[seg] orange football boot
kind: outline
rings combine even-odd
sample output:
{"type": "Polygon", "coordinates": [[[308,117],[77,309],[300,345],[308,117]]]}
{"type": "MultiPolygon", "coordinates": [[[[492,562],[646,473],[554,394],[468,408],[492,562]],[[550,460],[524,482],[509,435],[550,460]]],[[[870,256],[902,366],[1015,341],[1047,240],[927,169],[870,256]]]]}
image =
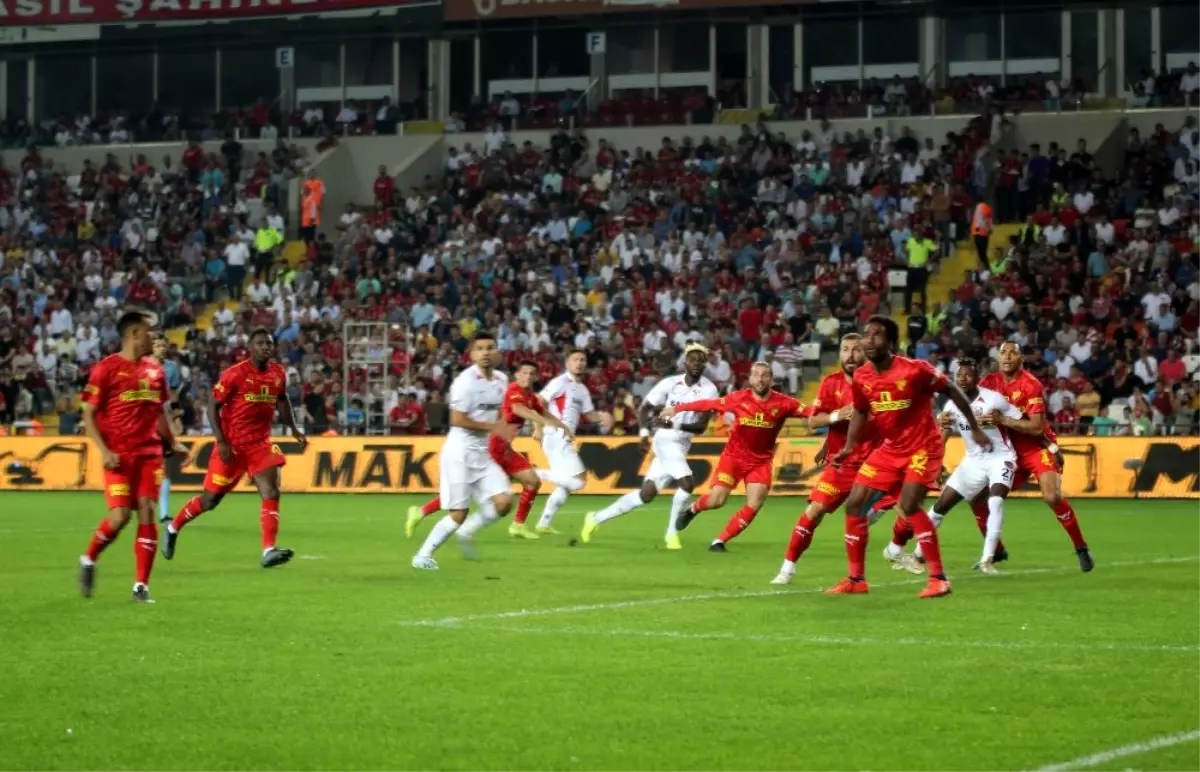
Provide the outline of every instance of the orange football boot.
{"type": "Polygon", "coordinates": [[[835,595],[854,594],[865,594],[869,592],[869,584],[864,580],[854,580],[849,577],[846,577],[833,587],[826,590],[825,594],[835,595]]]}
{"type": "Polygon", "coordinates": [[[952,590],[950,581],[943,579],[930,578],[924,589],[918,595],[919,598],[933,598],[945,596],[951,594],[952,590]]]}

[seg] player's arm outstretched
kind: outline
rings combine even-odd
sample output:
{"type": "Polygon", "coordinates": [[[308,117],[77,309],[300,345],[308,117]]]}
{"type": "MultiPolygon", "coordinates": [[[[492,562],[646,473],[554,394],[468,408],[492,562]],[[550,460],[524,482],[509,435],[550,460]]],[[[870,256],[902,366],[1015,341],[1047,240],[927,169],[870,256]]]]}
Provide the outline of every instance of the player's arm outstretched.
{"type": "Polygon", "coordinates": [[[302,430],[297,421],[295,412],[289,398],[286,393],[280,393],[277,402],[278,409],[280,417],[285,426],[293,438],[299,442],[302,450],[308,445],[308,439],[302,430]]]}
{"type": "Polygon", "coordinates": [[[522,403],[517,402],[511,405],[510,409],[513,414],[530,422],[537,427],[558,429],[563,432],[569,441],[574,439],[573,434],[568,427],[558,419],[547,413],[537,411],[522,403]]]}
{"type": "Polygon", "coordinates": [[[678,413],[689,412],[699,412],[708,413],[720,411],[733,406],[732,398],[718,398],[716,399],[697,400],[673,406],[666,406],[659,414],[659,423],[666,423],[672,420],[678,413]]]}

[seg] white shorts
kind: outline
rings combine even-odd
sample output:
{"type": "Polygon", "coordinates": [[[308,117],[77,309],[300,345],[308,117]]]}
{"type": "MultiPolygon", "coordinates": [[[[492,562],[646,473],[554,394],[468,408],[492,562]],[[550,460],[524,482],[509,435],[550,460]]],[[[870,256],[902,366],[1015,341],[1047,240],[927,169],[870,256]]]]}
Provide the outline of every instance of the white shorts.
{"type": "Polygon", "coordinates": [[[693,475],[687,457],[691,442],[691,436],[682,437],[674,436],[672,432],[660,431],[654,435],[652,442],[654,458],[644,480],[651,482],[660,491],[677,481],[693,475]]]}
{"type": "Polygon", "coordinates": [[[992,485],[1003,485],[1011,489],[1016,470],[1016,459],[1012,456],[1004,456],[978,457],[966,456],[947,481],[945,486],[954,490],[967,500],[971,500],[982,491],[992,485]]]}
{"type": "Polygon", "coordinates": [[[585,474],[586,469],[573,442],[567,440],[561,432],[554,430],[546,432],[543,438],[542,446],[550,466],[550,471],[558,478],[568,477],[570,478],[579,477],[585,474]]]}
{"type": "Polygon", "coordinates": [[[471,501],[480,502],[511,491],[509,477],[500,466],[488,457],[464,459],[461,453],[448,454],[443,450],[440,465],[440,491],[441,509],[445,511],[460,511],[469,509],[471,501]]]}

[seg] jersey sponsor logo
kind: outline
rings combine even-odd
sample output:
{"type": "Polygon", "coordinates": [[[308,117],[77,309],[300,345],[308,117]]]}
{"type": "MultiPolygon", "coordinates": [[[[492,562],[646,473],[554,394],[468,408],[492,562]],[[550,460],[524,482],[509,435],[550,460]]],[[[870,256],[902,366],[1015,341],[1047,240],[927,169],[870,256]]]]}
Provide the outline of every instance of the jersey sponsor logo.
{"type": "Polygon", "coordinates": [[[820,481],[817,486],[817,490],[830,496],[838,496],[843,492],[835,485],[825,481],[820,481]]]}
{"type": "Polygon", "coordinates": [[[273,403],[277,401],[277,396],[272,392],[270,387],[266,386],[262,386],[259,392],[248,392],[243,395],[244,401],[254,403],[273,403]]]}
{"type": "Polygon", "coordinates": [[[872,465],[864,463],[860,466],[859,473],[860,475],[867,478],[874,478],[879,473],[872,465]]]}
{"type": "Polygon", "coordinates": [[[878,400],[871,400],[869,403],[873,413],[892,412],[904,410],[910,407],[912,403],[912,399],[894,399],[891,391],[880,391],[878,400]]]}
{"type": "MultiPolygon", "coordinates": [[[[764,412],[758,412],[752,417],[739,417],[738,421],[739,425],[757,428],[769,429],[775,427],[775,421],[766,419],[764,412]]],[[[772,410],[773,417],[778,411],[772,410]]]]}
{"type": "Polygon", "coordinates": [[[150,388],[150,381],[146,379],[139,379],[137,389],[127,390],[119,394],[119,400],[123,402],[157,401],[161,401],[161,395],[160,391],[150,388]]]}

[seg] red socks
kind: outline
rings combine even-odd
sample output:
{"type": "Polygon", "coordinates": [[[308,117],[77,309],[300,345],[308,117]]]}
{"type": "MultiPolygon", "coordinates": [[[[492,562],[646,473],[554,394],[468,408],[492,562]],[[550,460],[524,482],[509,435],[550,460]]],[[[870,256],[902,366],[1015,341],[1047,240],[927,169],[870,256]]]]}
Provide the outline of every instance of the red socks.
{"type": "Polygon", "coordinates": [[[148,585],[158,546],[158,534],[157,525],[153,523],[138,524],[137,537],[135,543],[135,560],[136,572],[135,579],[136,583],[148,585]]]}
{"type": "Polygon", "coordinates": [[[785,557],[789,562],[795,562],[807,549],[811,544],[816,525],[807,515],[802,515],[797,522],[790,538],[785,557]]]}
{"type": "Polygon", "coordinates": [[[112,526],[110,519],[107,517],[103,519],[94,532],[88,546],[85,554],[88,559],[94,562],[104,550],[119,534],[120,529],[117,529],[112,526]]]}
{"type": "Polygon", "coordinates": [[[526,521],[528,515],[531,510],[538,491],[537,489],[533,489],[523,488],[519,497],[517,509],[514,518],[514,523],[518,525],[523,525],[526,521]]]}
{"type": "Polygon", "coordinates": [[[987,522],[989,515],[989,510],[986,503],[972,503],[971,509],[980,534],[986,536],[987,528],[987,522]]]}
{"type": "Polygon", "coordinates": [[[1087,547],[1081,531],[1076,514],[1067,499],[1062,499],[1052,509],[1060,523],[1071,539],[1076,549],[1082,549],[1087,547]]]}
{"type": "Polygon", "coordinates": [[[741,534],[753,521],[758,513],[758,510],[748,506],[744,506],[736,512],[729,522],[726,527],[717,538],[719,542],[726,543],[741,534]]]}
{"type": "Polygon", "coordinates": [[[171,527],[173,531],[179,532],[183,526],[200,515],[202,511],[199,497],[192,497],[178,513],[172,522],[171,527]]]}
{"type": "Polygon", "coordinates": [[[441,508],[440,496],[432,499],[421,507],[421,512],[423,516],[428,516],[438,512],[441,508]]]}
{"type": "Polygon", "coordinates": [[[913,525],[907,520],[903,516],[897,515],[893,525],[893,533],[892,542],[900,547],[904,547],[912,538],[914,534],[913,525]]]}
{"type": "Polygon", "coordinates": [[[932,522],[924,510],[919,509],[907,515],[912,531],[920,546],[931,577],[944,578],[944,570],[940,554],[940,547],[937,532],[932,522]]]}
{"type": "Polygon", "coordinates": [[[845,519],[845,537],[846,549],[849,565],[849,576],[854,579],[865,579],[865,557],[869,533],[869,522],[866,516],[857,516],[846,514],[845,519]]]}
{"type": "Polygon", "coordinates": [[[279,499],[262,500],[260,512],[260,523],[262,538],[262,545],[264,552],[275,547],[279,526],[279,499]]]}
{"type": "Polygon", "coordinates": [[[694,515],[709,509],[708,496],[707,494],[701,496],[692,503],[689,508],[689,512],[694,515]]]}

